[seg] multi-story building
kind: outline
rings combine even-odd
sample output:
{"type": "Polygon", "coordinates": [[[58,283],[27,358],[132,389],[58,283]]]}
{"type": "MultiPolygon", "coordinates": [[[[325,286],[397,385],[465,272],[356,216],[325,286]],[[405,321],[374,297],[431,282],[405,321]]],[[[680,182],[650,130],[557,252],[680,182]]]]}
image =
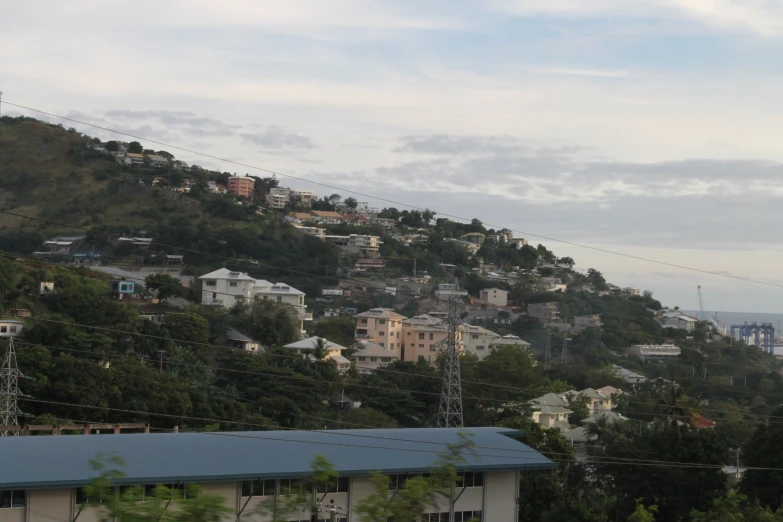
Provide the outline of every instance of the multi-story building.
{"type": "Polygon", "coordinates": [[[290,195],[292,203],[293,202],[309,208],[312,204],[312,203],[318,199],[318,195],[313,192],[309,191],[291,190],[290,195]]]}
{"type": "Polygon", "coordinates": [[[555,302],[550,302],[548,303],[532,303],[527,306],[529,316],[551,321],[558,319],[559,315],[559,303],[555,302]]]}
{"type": "Polygon", "coordinates": [[[237,176],[230,176],[228,180],[228,192],[243,197],[252,198],[254,190],[254,186],[255,180],[252,178],[247,176],[243,177],[237,176]]]}
{"type": "MultiPolygon", "coordinates": [[[[440,428],[436,429],[374,429],[346,431],[262,431],[222,433],[176,433],[8,437],[0,447],[0,500],[0,517],[7,522],[44,522],[61,521],[96,522],[109,518],[101,505],[87,504],[86,489],[96,479],[96,471],[88,464],[102,454],[127,463],[116,467],[122,476],[112,479],[113,487],[138,486],[144,500],[156,501],[155,485],[164,484],[183,492],[183,486],[198,487],[200,495],[218,496],[229,510],[226,519],[239,520],[241,515],[256,521],[311,519],[310,514],[297,510],[289,515],[277,512],[294,500],[290,489],[313,480],[312,462],[321,456],[333,465],[338,477],[321,489],[313,485],[312,494],[323,508],[317,519],[344,522],[362,522],[357,507],[376,492],[372,476],[377,472],[388,476],[392,492],[403,487],[408,476],[432,472],[440,455],[459,443],[464,432],[477,447],[495,448],[493,452],[465,452],[456,467],[458,485],[450,495],[437,495],[425,508],[427,520],[457,520],[512,521],[517,519],[521,471],[552,470],[556,464],[515,438],[519,431],[505,428],[440,428]]],[[[172,500],[170,509],[177,509],[178,500],[172,500]]]]}
{"type": "Polygon", "coordinates": [[[502,336],[485,328],[468,324],[463,324],[461,328],[462,332],[462,341],[465,351],[474,355],[481,359],[485,358],[491,351],[493,342],[502,336]]]}
{"type": "Polygon", "coordinates": [[[576,316],[573,319],[573,325],[576,330],[583,330],[587,328],[600,328],[602,324],[600,314],[592,314],[594,315],[576,316]]]}
{"type": "Polygon", "coordinates": [[[380,245],[380,237],[377,236],[353,234],[349,236],[341,236],[329,235],[325,236],[325,240],[337,245],[344,251],[353,252],[358,252],[365,255],[374,256],[378,254],[380,245]]]}
{"type": "Polygon", "coordinates": [[[508,291],[496,288],[482,289],[479,294],[479,299],[483,302],[493,305],[503,307],[507,306],[508,302],[508,291]]]}
{"type": "MultiPolygon", "coordinates": [[[[412,362],[422,359],[432,364],[436,362],[438,353],[447,348],[448,334],[448,325],[441,319],[427,314],[423,314],[403,320],[402,327],[403,344],[402,349],[402,360],[412,362]]],[[[457,349],[462,350],[463,329],[458,329],[456,335],[457,349]]]]}
{"type": "Polygon", "coordinates": [[[304,334],[303,322],[312,320],[312,314],[308,313],[304,301],[304,293],[288,285],[281,283],[275,284],[262,279],[255,279],[244,273],[233,271],[223,268],[198,278],[202,281],[202,305],[219,305],[230,308],[239,303],[246,303],[253,299],[264,300],[269,300],[292,306],[296,312],[299,319],[299,329],[304,334]]]}
{"type": "Polygon", "coordinates": [[[627,354],[635,355],[644,358],[656,359],[672,357],[678,357],[681,353],[681,349],[675,345],[671,344],[664,344],[662,345],[634,345],[627,349],[627,354]]]}
{"type": "Polygon", "coordinates": [[[382,308],[375,308],[357,315],[356,339],[373,341],[382,347],[388,349],[401,356],[402,346],[402,321],[406,318],[390,309],[382,308]]]}
{"type": "Polygon", "coordinates": [[[273,209],[280,210],[284,209],[289,202],[290,201],[291,193],[290,189],[281,187],[273,187],[265,197],[265,200],[268,207],[273,209]]]}
{"type": "Polygon", "coordinates": [[[294,227],[304,233],[318,238],[322,240],[326,238],[326,229],[318,227],[312,227],[300,225],[294,225],[294,227]]]}

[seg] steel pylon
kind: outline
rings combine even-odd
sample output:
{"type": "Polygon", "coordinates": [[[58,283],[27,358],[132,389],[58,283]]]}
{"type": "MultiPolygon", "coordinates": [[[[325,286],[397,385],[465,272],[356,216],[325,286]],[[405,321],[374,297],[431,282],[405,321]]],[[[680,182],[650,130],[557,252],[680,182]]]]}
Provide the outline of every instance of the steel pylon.
{"type": "Polygon", "coordinates": [[[438,427],[450,428],[457,427],[463,427],[463,413],[460,362],[460,355],[457,340],[460,323],[459,311],[461,302],[456,288],[450,299],[448,307],[449,312],[447,321],[448,333],[446,344],[446,350],[444,363],[442,389],[439,408],[438,427]]]}
{"type": "MultiPolygon", "coordinates": [[[[18,406],[17,400],[20,394],[18,385],[19,379],[22,375],[18,368],[14,347],[13,338],[9,338],[8,346],[0,368],[0,425],[7,426],[18,426],[18,416],[22,413],[18,406]]],[[[18,435],[18,431],[0,431],[0,436],[14,436],[18,435]]]]}

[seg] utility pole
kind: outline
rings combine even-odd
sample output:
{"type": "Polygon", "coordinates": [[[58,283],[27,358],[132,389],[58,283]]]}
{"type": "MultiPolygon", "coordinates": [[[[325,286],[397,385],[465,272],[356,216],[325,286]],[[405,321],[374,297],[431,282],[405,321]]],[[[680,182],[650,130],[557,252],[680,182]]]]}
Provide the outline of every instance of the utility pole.
{"type": "Polygon", "coordinates": [[[163,372],[163,354],[166,352],[163,350],[158,350],[159,356],[159,374],[163,375],[162,374],[163,372]]]}
{"type": "Polygon", "coordinates": [[[459,352],[457,345],[457,337],[460,321],[459,312],[461,299],[458,294],[458,287],[455,287],[455,291],[449,300],[447,325],[448,329],[446,357],[445,355],[441,397],[439,409],[438,427],[444,428],[463,427],[463,411],[459,352]]]}
{"type": "Polygon", "coordinates": [[[544,362],[544,371],[548,370],[549,366],[551,363],[551,331],[547,329],[546,345],[545,349],[544,362]]]}
{"type": "MultiPolygon", "coordinates": [[[[0,424],[7,426],[18,426],[18,416],[22,413],[18,406],[17,399],[21,394],[18,385],[19,378],[23,376],[18,367],[14,349],[13,338],[9,337],[8,346],[0,370],[0,424]]],[[[0,431],[0,436],[18,436],[18,431],[0,431]]]]}

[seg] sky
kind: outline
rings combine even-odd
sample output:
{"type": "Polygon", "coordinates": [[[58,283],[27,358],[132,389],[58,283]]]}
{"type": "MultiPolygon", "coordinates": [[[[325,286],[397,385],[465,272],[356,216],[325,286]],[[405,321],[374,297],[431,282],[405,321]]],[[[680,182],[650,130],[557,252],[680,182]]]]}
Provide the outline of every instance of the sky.
{"type": "MultiPolygon", "coordinates": [[[[747,282],[614,255],[608,251],[782,285],[783,246],[777,236],[783,189],[779,131],[783,107],[777,100],[783,90],[783,0],[285,0],[138,0],[132,3],[116,0],[0,0],[0,86],[4,100],[278,172],[282,185],[349,197],[351,190],[455,216],[480,219],[490,228],[507,228],[576,261],[578,269],[597,268],[613,283],[651,290],[665,305],[698,308],[697,284],[702,286],[708,310],[783,313],[783,288],[747,282]],[[285,174],[337,187],[342,191],[285,178],[285,174]],[[559,243],[551,238],[593,247],[597,250],[559,243]]],[[[261,174],[253,170],[169,148],[179,159],[231,172],[261,174]]],[[[74,124],[80,130],[107,140],[118,136],[74,124]]],[[[36,115],[5,104],[2,113],[36,115]]],[[[380,208],[392,204],[353,195],[380,208]]]]}

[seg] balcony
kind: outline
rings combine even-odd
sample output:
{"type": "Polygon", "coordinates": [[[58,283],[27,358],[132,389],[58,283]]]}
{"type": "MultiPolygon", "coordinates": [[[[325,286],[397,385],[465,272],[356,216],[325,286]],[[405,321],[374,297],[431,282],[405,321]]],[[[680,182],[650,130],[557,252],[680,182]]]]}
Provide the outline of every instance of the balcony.
{"type": "Polygon", "coordinates": [[[366,332],[362,333],[357,332],[355,336],[356,340],[372,340],[372,336],[371,336],[367,333],[366,332]]]}

